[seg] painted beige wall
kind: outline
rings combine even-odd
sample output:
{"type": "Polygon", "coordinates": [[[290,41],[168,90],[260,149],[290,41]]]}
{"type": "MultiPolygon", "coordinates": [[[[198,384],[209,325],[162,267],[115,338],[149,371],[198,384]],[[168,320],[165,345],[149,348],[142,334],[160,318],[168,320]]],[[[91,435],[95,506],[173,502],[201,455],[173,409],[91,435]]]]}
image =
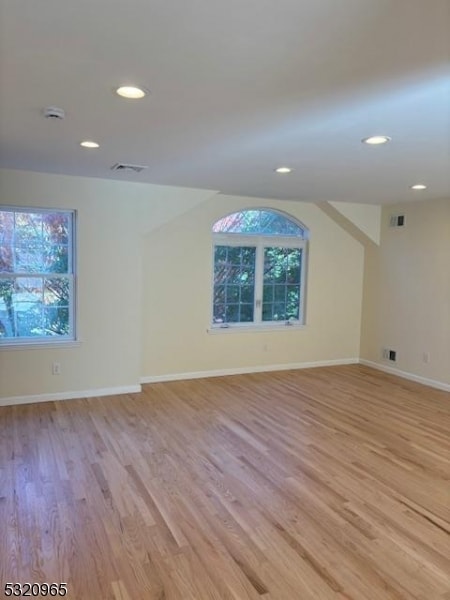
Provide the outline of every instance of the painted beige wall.
{"type": "Polygon", "coordinates": [[[275,201],[271,204],[301,220],[311,230],[307,303],[307,325],[304,329],[255,333],[208,334],[211,296],[211,225],[219,216],[244,207],[271,206],[269,201],[220,195],[213,191],[14,171],[0,172],[0,204],[77,209],[79,286],[78,307],[80,345],[69,348],[0,350],[0,398],[138,385],[141,376],[154,377],[183,373],[259,367],[362,357],[381,364],[380,353],[383,346],[398,350],[397,369],[450,384],[450,200],[420,202],[382,208],[381,248],[369,243],[364,252],[363,246],[312,203],[275,201]],[[406,217],[406,227],[400,231],[388,228],[390,214],[402,212],[406,217]],[[51,363],[61,362],[61,376],[51,375],[51,363]],[[430,352],[430,364],[423,363],[423,352],[430,352]],[[131,293],[123,294],[124,281],[131,293]]]}
{"type": "Polygon", "coordinates": [[[309,226],[311,233],[307,305],[307,327],[303,330],[258,333],[208,334],[211,293],[211,225],[219,216],[240,208],[271,205],[268,201],[223,196],[207,190],[197,190],[17,171],[1,171],[0,176],[0,204],[43,207],[65,207],[78,210],[78,319],[80,343],[78,347],[0,350],[0,398],[133,386],[138,384],[141,376],[155,376],[232,368],[239,369],[306,362],[357,358],[359,354],[363,267],[363,247],[312,204],[276,201],[276,207],[293,215],[309,226]],[[51,367],[53,361],[61,363],[61,376],[52,376],[51,367]]]}
{"type": "Polygon", "coordinates": [[[430,379],[450,384],[450,200],[443,200],[414,202],[383,207],[380,248],[371,247],[366,254],[365,267],[361,351],[362,358],[430,379]],[[396,364],[381,359],[381,347],[388,347],[398,351],[396,364]],[[390,215],[405,214],[405,228],[389,228],[390,215]],[[423,355],[427,351],[431,356],[428,364],[423,361],[423,355]]]}
{"type": "Polygon", "coordinates": [[[151,206],[145,226],[147,230],[159,226],[168,219],[211,196],[211,192],[194,190],[177,190],[154,186],[116,181],[3,170],[0,174],[0,205],[71,208],[77,210],[78,229],[78,330],[80,341],[79,347],[0,350],[0,398],[132,386],[139,383],[141,372],[141,269],[142,249],[140,235],[144,207],[151,206]],[[50,369],[54,361],[61,363],[61,375],[53,376],[50,369]]]}
{"type": "Polygon", "coordinates": [[[276,207],[296,217],[310,229],[309,262],[307,304],[307,325],[304,329],[264,332],[221,333],[213,334],[207,332],[210,322],[212,260],[210,231],[215,220],[228,213],[243,208],[270,206],[270,201],[218,195],[211,200],[174,219],[144,238],[144,328],[142,374],[147,377],[164,375],[302,362],[356,358],[359,354],[363,267],[363,247],[311,203],[276,201],[276,207]]]}
{"type": "Polygon", "coordinates": [[[375,243],[379,245],[380,241],[381,219],[381,206],[379,205],[353,203],[339,202],[328,202],[330,204],[346,217],[363,232],[375,243]]]}

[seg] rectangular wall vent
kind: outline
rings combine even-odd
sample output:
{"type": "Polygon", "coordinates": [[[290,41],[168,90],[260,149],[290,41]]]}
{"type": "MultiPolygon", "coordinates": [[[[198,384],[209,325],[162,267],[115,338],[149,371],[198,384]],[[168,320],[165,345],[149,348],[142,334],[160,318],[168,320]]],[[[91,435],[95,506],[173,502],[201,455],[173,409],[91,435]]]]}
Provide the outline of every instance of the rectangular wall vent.
{"type": "Polygon", "coordinates": [[[403,215],[392,215],[390,218],[390,227],[395,227],[395,228],[399,227],[403,227],[405,224],[405,216],[403,215]]]}
{"type": "Polygon", "coordinates": [[[141,165],[131,164],[119,163],[115,163],[111,168],[111,170],[115,171],[132,172],[139,173],[148,168],[147,166],[141,165]]]}

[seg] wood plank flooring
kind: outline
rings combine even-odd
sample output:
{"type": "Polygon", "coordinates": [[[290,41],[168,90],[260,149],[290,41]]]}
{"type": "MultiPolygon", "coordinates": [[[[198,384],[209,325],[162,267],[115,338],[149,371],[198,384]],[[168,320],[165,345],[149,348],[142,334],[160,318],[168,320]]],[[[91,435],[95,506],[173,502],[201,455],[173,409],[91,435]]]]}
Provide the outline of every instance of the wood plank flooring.
{"type": "Polygon", "coordinates": [[[141,394],[0,408],[0,599],[6,582],[67,582],[71,600],[450,600],[450,395],[356,365],[339,367],[145,385],[141,394]]]}

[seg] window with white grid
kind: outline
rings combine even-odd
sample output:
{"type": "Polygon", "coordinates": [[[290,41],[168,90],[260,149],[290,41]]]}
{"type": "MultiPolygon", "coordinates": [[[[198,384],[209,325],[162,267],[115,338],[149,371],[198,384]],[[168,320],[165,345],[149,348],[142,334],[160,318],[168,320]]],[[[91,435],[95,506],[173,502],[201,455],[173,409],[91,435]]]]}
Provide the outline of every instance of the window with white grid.
{"type": "Polygon", "coordinates": [[[221,328],[249,326],[264,327],[274,325],[300,325],[304,323],[304,304],[306,277],[305,271],[307,243],[307,229],[293,218],[280,212],[267,209],[253,209],[236,212],[219,219],[213,226],[214,267],[212,313],[212,328],[221,328]]]}
{"type": "Polygon", "coordinates": [[[75,300],[74,279],[75,275],[74,246],[74,212],[65,210],[7,207],[0,209],[0,345],[51,342],[75,339],[75,323],[74,312],[75,300]]]}

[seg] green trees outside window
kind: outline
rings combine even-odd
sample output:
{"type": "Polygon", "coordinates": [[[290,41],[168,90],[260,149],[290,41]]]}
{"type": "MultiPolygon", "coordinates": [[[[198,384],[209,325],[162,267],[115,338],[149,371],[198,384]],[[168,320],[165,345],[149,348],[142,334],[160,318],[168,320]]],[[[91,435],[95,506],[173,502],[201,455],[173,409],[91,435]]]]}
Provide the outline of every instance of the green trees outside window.
{"type": "Polygon", "coordinates": [[[74,274],[73,243],[74,215],[72,211],[57,211],[38,209],[9,208],[0,210],[0,343],[8,343],[68,338],[73,340],[73,278],[74,274]]]}
{"type": "Polygon", "coordinates": [[[226,327],[239,324],[250,325],[277,323],[294,324],[303,323],[304,313],[305,276],[304,271],[307,237],[307,229],[292,218],[277,211],[266,209],[238,211],[222,218],[213,225],[214,258],[213,307],[213,327],[226,327]]]}

